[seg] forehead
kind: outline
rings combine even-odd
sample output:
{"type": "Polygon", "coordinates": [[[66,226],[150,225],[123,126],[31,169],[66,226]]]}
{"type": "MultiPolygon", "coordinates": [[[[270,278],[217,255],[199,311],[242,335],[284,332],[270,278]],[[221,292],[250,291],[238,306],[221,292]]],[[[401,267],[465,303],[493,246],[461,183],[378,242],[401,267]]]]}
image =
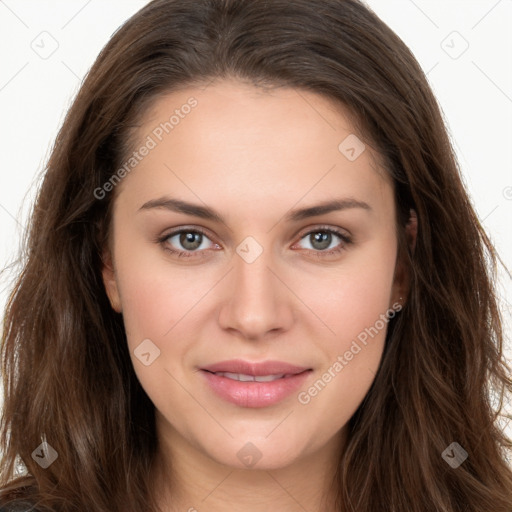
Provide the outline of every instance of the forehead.
{"type": "Polygon", "coordinates": [[[352,123],[347,110],[325,97],[309,91],[287,88],[264,90],[247,84],[225,80],[203,87],[193,87],[172,92],[157,99],[146,112],[135,135],[134,151],[146,144],[151,147],[121,184],[127,195],[152,199],[157,194],[179,191],[191,198],[219,202],[219,198],[258,203],[271,199],[296,202],[307,196],[311,201],[344,195],[355,196],[361,200],[388,201],[392,182],[381,165],[380,158],[368,144],[364,144],[352,123]]]}

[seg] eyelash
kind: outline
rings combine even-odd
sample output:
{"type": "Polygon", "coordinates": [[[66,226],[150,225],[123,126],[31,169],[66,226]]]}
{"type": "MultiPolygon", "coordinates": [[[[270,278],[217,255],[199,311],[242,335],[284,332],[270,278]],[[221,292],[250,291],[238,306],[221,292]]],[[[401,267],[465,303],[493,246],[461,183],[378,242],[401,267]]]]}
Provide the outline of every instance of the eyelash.
{"type": "MultiPolygon", "coordinates": [[[[300,239],[301,240],[315,233],[329,233],[338,236],[341,240],[338,248],[329,250],[324,250],[304,249],[307,251],[314,254],[320,258],[337,254],[343,251],[345,246],[352,244],[352,238],[336,229],[324,226],[320,226],[303,234],[300,239]]],[[[169,238],[182,233],[190,233],[201,234],[209,239],[208,234],[200,228],[182,228],[158,238],[156,242],[162,246],[164,250],[180,258],[184,257],[185,258],[204,257],[205,250],[197,251],[179,251],[169,248],[167,241],[169,238]]]]}

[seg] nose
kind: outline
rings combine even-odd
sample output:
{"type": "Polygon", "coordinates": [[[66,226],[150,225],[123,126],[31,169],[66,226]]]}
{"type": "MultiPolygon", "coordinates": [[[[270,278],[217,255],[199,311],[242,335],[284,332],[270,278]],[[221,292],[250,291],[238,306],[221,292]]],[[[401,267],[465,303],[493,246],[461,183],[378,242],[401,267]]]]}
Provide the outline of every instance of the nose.
{"type": "Polygon", "coordinates": [[[272,334],[289,330],[293,322],[293,294],[286,285],[286,276],[277,270],[270,250],[264,250],[254,261],[246,260],[238,254],[233,255],[233,269],[229,274],[224,285],[225,299],[222,304],[219,315],[219,323],[222,328],[232,332],[245,339],[254,341],[264,339],[272,334]]]}

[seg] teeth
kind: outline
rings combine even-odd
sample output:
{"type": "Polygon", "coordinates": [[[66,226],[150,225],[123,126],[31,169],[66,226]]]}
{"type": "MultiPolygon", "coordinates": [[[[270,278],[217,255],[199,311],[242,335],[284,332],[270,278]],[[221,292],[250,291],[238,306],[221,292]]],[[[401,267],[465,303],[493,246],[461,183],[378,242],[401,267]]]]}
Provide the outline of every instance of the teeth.
{"type": "Polygon", "coordinates": [[[268,382],[276,380],[284,377],[284,374],[275,375],[259,376],[255,376],[243,374],[239,374],[227,372],[215,372],[216,375],[228,378],[234,380],[245,382],[255,381],[256,382],[268,382]]]}

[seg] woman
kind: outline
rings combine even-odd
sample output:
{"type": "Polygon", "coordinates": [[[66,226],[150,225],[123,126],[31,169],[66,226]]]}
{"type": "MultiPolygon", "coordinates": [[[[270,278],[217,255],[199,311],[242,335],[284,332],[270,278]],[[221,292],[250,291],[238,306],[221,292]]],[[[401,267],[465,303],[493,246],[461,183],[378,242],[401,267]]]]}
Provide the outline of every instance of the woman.
{"type": "Polygon", "coordinates": [[[503,336],[493,279],[497,256],[469,203],[437,104],[418,63],[400,39],[360,1],[156,0],[147,5],[115,33],[90,71],[58,135],[32,217],[26,262],[6,310],[2,349],[5,395],[0,437],[3,452],[1,505],[26,504],[39,510],[150,511],[204,510],[455,511],[511,511],[512,475],[505,456],[512,443],[497,426],[491,391],[505,398],[512,384],[502,350],[503,336]],[[18,455],[29,473],[13,478],[18,455]]]}

